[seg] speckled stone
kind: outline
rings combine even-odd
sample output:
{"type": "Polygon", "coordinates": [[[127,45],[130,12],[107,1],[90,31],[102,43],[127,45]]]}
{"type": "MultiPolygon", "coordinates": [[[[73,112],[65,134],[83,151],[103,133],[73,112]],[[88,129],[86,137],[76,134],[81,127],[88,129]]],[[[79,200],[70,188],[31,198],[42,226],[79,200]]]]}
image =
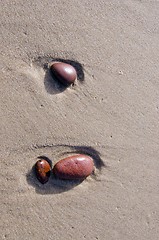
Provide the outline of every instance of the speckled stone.
{"type": "Polygon", "coordinates": [[[90,175],[93,171],[94,170],[94,166],[93,159],[90,157],[86,155],[80,154],[76,155],[74,155],[63,159],[56,163],[53,169],[53,172],[56,177],[62,179],[67,179],[69,180],[74,179],[72,180],[79,179],[84,179],[90,175]]]}

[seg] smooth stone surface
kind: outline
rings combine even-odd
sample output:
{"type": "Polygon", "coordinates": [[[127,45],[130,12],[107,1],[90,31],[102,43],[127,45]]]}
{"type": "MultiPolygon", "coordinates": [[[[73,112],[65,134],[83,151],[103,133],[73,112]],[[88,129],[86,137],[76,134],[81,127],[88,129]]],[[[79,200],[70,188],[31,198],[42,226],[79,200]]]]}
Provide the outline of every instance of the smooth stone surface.
{"type": "Polygon", "coordinates": [[[45,160],[43,159],[39,160],[38,160],[35,165],[35,167],[36,175],[39,181],[43,184],[47,182],[48,182],[50,176],[51,168],[50,164],[45,160]]]}
{"type": "Polygon", "coordinates": [[[65,85],[68,85],[73,84],[77,77],[77,74],[75,69],[72,65],[61,62],[56,62],[52,64],[51,67],[50,67],[53,74],[59,81],[65,85]]]}
{"type": "Polygon", "coordinates": [[[72,156],[63,159],[56,163],[53,169],[53,172],[55,176],[61,179],[75,180],[76,179],[84,179],[90,175],[93,171],[94,167],[93,159],[90,157],[86,155],[80,154],[72,156]]]}

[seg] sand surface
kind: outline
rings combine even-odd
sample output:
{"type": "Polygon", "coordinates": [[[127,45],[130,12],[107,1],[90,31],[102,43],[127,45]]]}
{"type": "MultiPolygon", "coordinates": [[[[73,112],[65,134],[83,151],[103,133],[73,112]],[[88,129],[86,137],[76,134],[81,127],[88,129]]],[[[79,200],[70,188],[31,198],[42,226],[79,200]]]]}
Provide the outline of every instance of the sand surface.
{"type": "Polygon", "coordinates": [[[0,156],[1,160],[0,189],[0,239],[17,240],[39,239],[44,240],[79,240],[83,239],[118,240],[158,240],[159,232],[159,1],[141,0],[109,0],[55,1],[47,0],[43,1],[1,0],[0,14],[1,18],[0,51],[1,58],[0,67],[0,156]],[[80,183],[59,181],[52,178],[46,185],[42,186],[36,179],[32,170],[38,156],[45,156],[51,159],[53,163],[66,156],[78,152],[89,154],[94,157],[96,168],[95,174],[80,183]],[[59,89],[56,83],[51,83],[51,77],[45,67],[48,62],[55,58],[68,59],[79,63],[83,77],[76,82],[75,86],[67,89],[59,89]]]}

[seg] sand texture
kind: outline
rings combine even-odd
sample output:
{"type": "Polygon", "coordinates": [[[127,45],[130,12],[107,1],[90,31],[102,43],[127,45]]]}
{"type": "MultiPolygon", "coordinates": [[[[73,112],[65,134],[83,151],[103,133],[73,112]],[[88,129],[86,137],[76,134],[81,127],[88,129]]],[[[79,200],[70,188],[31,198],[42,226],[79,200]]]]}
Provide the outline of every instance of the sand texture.
{"type": "Polygon", "coordinates": [[[0,184],[0,239],[15,240],[39,239],[44,240],[97,240],[159,240],[159,234],[159,0],[98,0],[65,1],[37,0],[29,1],[15,0],[1,0],[0,16],[1,20],[0,49],[0,156],[1,165],[0,184]],[[36,179],[32,168],[40,155],[51,159],[54,165],[58,160],[75,153],[83,153],[94,157],[95,170],[94,174],[81,183],[77,181],[60,181],[51,177],[47,184],[41,185],[36,179]],[[75,85],[65,89],[52,79],[47,65],[54,59],[71,60],[78,70],[78,80],[75,85]]]}

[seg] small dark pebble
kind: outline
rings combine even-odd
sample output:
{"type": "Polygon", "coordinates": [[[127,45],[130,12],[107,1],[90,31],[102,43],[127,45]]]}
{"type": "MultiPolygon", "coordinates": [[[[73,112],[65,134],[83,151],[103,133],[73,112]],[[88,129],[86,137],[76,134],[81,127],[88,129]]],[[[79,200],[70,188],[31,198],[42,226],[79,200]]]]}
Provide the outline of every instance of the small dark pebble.
{"type": "Polygon", "coordinates": [[[51,66],[50,68],[52,72],[53,75],[63,84],[67,86],[74,83],[77,78],[77,74],[75,68],[71,65],[66,63],[60,62],[54,62],[51,66]]]}
{"type": "Polygon", "coordinates": [[[46,184],[44,183],[48,182],[50,175],[51,171],[51,167],[49,163],[47,163],[49,162],[43,159],[40,160],[38,160],[35,165],[35,170],[37,178],[42,184],[46,184]]]}

